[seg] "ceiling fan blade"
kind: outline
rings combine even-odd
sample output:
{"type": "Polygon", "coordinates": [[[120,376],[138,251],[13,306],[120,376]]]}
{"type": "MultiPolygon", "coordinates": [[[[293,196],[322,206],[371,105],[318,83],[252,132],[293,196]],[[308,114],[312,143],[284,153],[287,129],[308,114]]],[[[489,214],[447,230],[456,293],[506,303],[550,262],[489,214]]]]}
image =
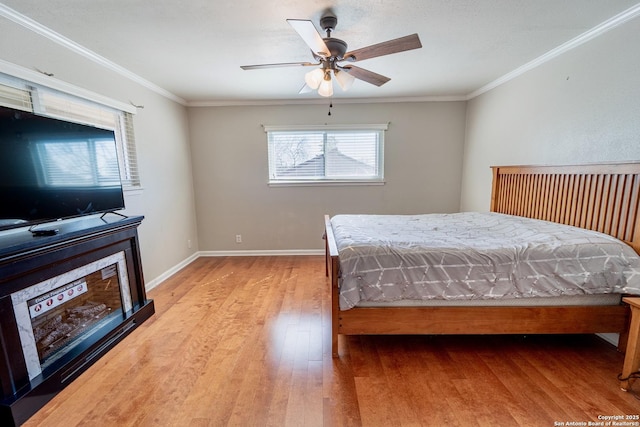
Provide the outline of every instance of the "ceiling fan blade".
{"type": "Polygon", "coordinates": [[[293,66],[316,66],[320,63],[302,62],[294,62],[292,63],[280,63],[268,64],[250,65],[240,66],[244,70],[248,70],[268,68],[288,67],[293,66]]]}
{"type": "Polygon", "coordinates": [[[298,93],[301,94],[312,92],[314,89],[305,83],[299,91],[298,93]]]}
{"type": "Polygon", "coordinates": [[[353,65],[349,65],[347,66],[341,67],[342,70],[348,72],[352,76],[359,79],[369,83],[377,86],[381,86],[390,80],[390,78],[384,76],[353,65]]]}
{"type": "Polygon", "coordinates": [[[286,20],[302,38],[312,51],[324,57],[330,56],[330,52],[323,39],[312,22],[310,20],[288,19],[286,20]]]}
{"type": "Polygon", "coordinates": [[[417,34],[413,34],[411,35],[395,39],[358,49],[345,53],[344,60],[351,61],[358,61],[410,50],[423,47],[417,34]]]}

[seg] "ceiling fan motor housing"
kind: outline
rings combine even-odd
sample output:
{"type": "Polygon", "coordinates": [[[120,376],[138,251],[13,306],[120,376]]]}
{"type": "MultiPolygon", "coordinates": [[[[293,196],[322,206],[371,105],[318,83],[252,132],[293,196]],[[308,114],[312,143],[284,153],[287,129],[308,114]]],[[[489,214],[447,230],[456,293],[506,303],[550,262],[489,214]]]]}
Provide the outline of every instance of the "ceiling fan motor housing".
{"type": "Polygon", "coordinates": [[[330,52],[330,56],[340,59],[342,59],[347,50],[347,43],[342,40],[328,37],[323,39],[326,45],[330,52]]]}

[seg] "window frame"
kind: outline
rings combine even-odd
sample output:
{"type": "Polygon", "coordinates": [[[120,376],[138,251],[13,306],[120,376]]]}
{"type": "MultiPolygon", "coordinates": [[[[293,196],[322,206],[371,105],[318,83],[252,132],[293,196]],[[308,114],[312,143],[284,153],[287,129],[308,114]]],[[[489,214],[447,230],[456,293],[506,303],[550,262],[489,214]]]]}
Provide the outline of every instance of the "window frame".
{"type": "Polygon", "coordinates": [[[0,90],[0,105],[12,108],[19,109],[44,116],[93,126],[114,131],[115,135],[122,188],[126,192],[142,190],[139,172],[135,143],[132,112],[128,109],[123,110],[44,86],[6,74],[0,72],[0,90]]]}
{"type": "Polygon", "coordinates": [[[268,186],[315,186],[338,185],[385,185],[384,170],[384,151],[385,133],[388,128],[388,123],[386,124],[353,124],[331,125],[263,125],[264,130],[267,135],[267,140],[268,186]],[[326,133],[331,131],[346,132],[350,131],[359,132],[374,132],[378,134],[377,158],[377,164],[378,174],[374,177],[368,177],[358,178],[354,177],[342,178],[313,177],[307,179],[298,177],[291,179],[273,177],[272,172],[274,165],[274,161],[271,155],[272,150],[271,143],[271,132],[316,132],[325,134],[322,140],[326,140],[326,133]]]}

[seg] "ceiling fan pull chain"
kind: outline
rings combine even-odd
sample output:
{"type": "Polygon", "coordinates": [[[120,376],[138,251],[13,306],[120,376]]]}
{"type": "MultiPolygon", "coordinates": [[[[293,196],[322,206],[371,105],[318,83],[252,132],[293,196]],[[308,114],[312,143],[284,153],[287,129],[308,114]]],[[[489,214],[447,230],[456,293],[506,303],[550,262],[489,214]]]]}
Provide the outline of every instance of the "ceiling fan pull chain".
{"type": "Polygon", "coordinates": [[[331,100],[330,102],[328,114],[328,116],[331,116],[331,108],[333,107],[332,102],[331,100]]]}

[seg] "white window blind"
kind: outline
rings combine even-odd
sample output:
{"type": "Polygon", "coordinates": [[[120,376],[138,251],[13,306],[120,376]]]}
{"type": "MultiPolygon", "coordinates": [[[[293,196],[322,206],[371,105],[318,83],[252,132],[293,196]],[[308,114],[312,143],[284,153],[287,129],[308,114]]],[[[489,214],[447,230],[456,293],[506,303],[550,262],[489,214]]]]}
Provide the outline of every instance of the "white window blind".
{"type": "Polygon", "coordinates": [[[383,168],[383,146],[385,125],[360,125],[318,129],[303,127],[284,127],[264,126],[268,136],[269,183],[340,183],[359,182],[363,183],[382,182],[384,177],[383,168]]]}
{"type": "Polygon", "coordinates": [[[8,85],[0,84],[0,104],[7,107],[32,112],[33,108],[30,91],[26,88],[13,87],[8,85]]]}
{"type": "Polygon", "coordinates": [[[137,163],[132,115],[128,112],[121,111],[51,89],[32,86],[27,81],[17,85],[18,79],[13,79],[6,76],[0,80],[0,105],[32,112],[45,116],[86,124],[114,131],[118,153],[118,162],[120,166],[120,179],[124,188],[135,188],[140,187],[140,180],[137,163]]]}
{"type": "Polygon", "coordinates": [[[83,139],[81,140],[71,140],[45,141],[37,143],[37,154],[40,160],[39,164],[42,168],[39,172],[41,185],[51,187],[67,187],[74,186],[95,187],[119,185],[120,182],[118,160],[113,152],[112,139],[83,139]]]}
{"type": "Polygon", "coordinates": [[[36,112],[48,116],[109,129],[114,130],[118,125],[118,111],[106,107],[102,107],[94,103],[76,98],[56,91],[39,89],[34,89],[36,96],[34,96],[35,108],[36,112]]]}
{"type": "Polygon", "coordinates": [[[121,177],[123,185],[131,187],[140,187],[141,183],[137,159],[135,139],[133,124],[133,115],[127,111],[120,114],[120,121],[119,126],[116,131],[116,139],[122,141],[118,146],[118,151],[121,177]]]}

